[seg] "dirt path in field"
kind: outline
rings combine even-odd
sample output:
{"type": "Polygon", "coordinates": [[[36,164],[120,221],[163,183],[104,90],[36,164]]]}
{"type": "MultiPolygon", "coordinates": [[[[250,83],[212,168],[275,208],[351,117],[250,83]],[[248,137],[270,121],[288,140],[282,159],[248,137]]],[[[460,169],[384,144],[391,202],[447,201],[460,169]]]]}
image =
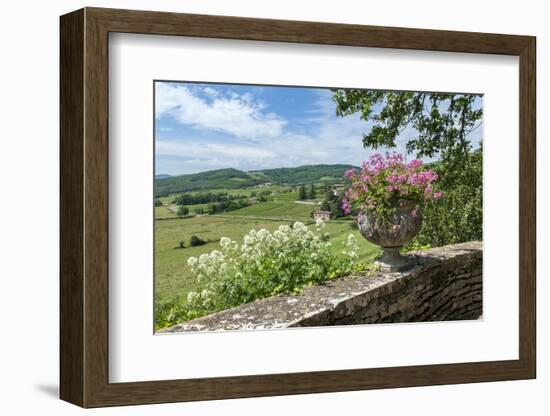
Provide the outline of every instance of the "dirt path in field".
{"type": "Polygon", "coordinates": [[[319,205],[322,204],[318,202],[304,201],[295,200],[294,203],[298,204],[313,205],[319,205]]]}
{"type": "Polygon", "coordinates": [[[177,213],[178,210],[178,206],[176,204],[173,204],[165,206],[170,210],[175,213],[177,213]]]}
{"type": "Polygon", "coordinates": [[[236,219],[249,219],[253,220],[276,221],[280,221],[284,222],[293,221],[307,221],[309,218],[301,217],[272,217],[254,216],[234,215],[220,214],[210,215],[213,217],[229,218],[236,219]]]}
{"type": "Polygon", "coordinates": [[[250,216],[236,215],[216,214],[212,215],[206,214],[197,214],[191,217],[156,217],[155,220],[175,220],[179,219],[184,220],[189,220],[190,218],[203,217],[213,217],[233,219],[246,220],[278,221],[283,222],[295,221],[306,222],[310,219],[303,217],[270,217],[250,216]]]}

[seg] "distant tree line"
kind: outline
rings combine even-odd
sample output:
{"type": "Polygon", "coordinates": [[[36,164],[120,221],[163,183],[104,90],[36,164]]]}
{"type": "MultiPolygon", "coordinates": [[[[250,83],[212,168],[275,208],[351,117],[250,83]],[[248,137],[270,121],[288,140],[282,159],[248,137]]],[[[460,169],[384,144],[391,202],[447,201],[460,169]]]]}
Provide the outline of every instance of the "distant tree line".
{"type": "MultiPolygon", "coordinates": [[[[212,215],[235,210],[246,207],[251,205],[249,201],[245,199],[240,199],[238,200],[232,200],[224,201],[217,203],[212,203],[208,205],[208,214],[212,215]]],[[[194,211],[198,213],[200,212],[194,211]]]]}
{"type": "Polygon", "coordinates": [[[299,200],[303,200],[314,199],[317,197],[317,190],[314,184],[313,183],[306,187],[305,183],[301,185],[298,190],[298,196],[299,200]]]}
{"type": "Polygon", "coordinates": [[[173,203],[177,205],[187,205],[206,204],[214,202],[224,202],[232,200],[241,199],[247,197],[244,195],[230,194],[222,192],[223,193],[213,193],[209,192],[207,193],[198,193],[194,194],[190,193],[185,193],[178,196],[174,198],[173,203]]]}
{"type": "Polygon", "coordinates": [[[257,191],[252,191],[250,195],[252,197],[256,197],[259,202],[266,202],[270,200],[271,199],[270,196],[271,196],[273,192],[269,190],[263,190],[265,191],[255,192],[257,191]]]}

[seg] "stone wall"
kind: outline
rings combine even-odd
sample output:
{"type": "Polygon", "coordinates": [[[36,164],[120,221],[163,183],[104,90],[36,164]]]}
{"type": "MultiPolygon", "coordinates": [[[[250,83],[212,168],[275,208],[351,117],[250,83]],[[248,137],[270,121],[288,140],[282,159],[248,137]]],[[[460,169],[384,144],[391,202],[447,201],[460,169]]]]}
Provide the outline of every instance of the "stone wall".
{"type": "Polygon", "coordinates": [[[399,273],[377,273],[371,276],[363,275],[333,280],[321,285],[306,288],[300,295],[279,295],[257,301],[168,328],[161,332],[236,330],[314,326],[455,320],[476,320],[482,315],[482,242],[467,242],[408,254],[416,259],[417,264],[407,271],[399,273]]]}

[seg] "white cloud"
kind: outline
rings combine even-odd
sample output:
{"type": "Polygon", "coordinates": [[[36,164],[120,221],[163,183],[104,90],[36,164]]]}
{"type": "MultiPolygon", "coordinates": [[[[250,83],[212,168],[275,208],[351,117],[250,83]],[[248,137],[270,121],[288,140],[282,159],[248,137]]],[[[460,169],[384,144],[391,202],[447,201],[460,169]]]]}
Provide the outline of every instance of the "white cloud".
{"type": "MultiPolygon", "coordinates": [[[[206,91],[209,87],[201,88],[203,99],[188,88],[169,86],[163,93],[159,108],[164,109],[164,113],[174,117],[192,117],[180,110],[183,103],[195,112],[203,112],[209,115],[200,119],[204,130],[194,138],[186,137],[157,140],[156,154],[163,157],[161,163],[163,167],[159,171],[176,174],[197,172],[214,169],[231,167],[244,170],[251,170],[282,167],[292,167],[311,164],[333,164],[337,163],[360,165],[361,161],[365,160],[376,150],[364,148],[362,144],[362,134],[367,132],[372,123],[367,123],[356,114],[343,117],[336,117],[330,91],[321,90],[307,115],[284,128],[272,129],[269,135],[265,135],[266,126],[261,126],[250,116],[241,116],[240,120],[244,120],[255,127],[247,132],[258,130],[266,140],[258,140],[249,145],[232,137],[211,139],[208,130],[215,130],[227,133],[229,128],[242,128],[238,122],[223,124],[226,120],[218,113],[246,114],[257,113],[262,114],[265,108],[261,102],[255,102],[251,94],[221,93],[214,89],[206,91]]],[[[406,154],[405,143],[416,134],[413,128],[406,128],[396,141],[396,151],[406,154]]],[[[254,137],[239,130],[237,137],[254,137]]],[[[386,150],[382,148],[377,150],[382,152],[386,150]]],[[[274,115],[274,119],[281,120],[274,115]]]]}
{"type": "Polygon", "coordinates": [[[216,98],[219,96],[219,92],[216,90],[210,87],[205,87],[203,90],[204,93],[210,97],[215,98],[216,98]]]}
{"type": "MultiPolygon", "coordinates": [[[[176,174],[196,172],[231,167],[243,170],[251,170],[284,167],[293,167],[312,164],[358,164],[367,157],[370,152],[362,149],[361,134],[366,128],[366,124],[357,117],[336,118],[332,101],[329,94],[320,94],[319,100],[309,118],[303,119],[305,130],[295,125],[266,140],[260,140],[249,146],[237,143],[232,139],[214,142],[205,137],[157,140],[156,151],[157,155],[165,157],[159,172],[176,174]],[[166,156],[172,160],[172,164],[168,166],[166,156]]],[[[251,101],[252,97],[240,96],[239,99],[251,101]]]]}
{"type": "Polygon", "coordinates": [[[230,134],[238,138],[253,139],[273,138],[282,134],[286,121],[271,112],[267,112],[265,104],[256,100],[249,94],[240,95],[233,92],[227,95],[222,95],[217,91],[209,87],[200,90],[212,100],[207,100],[193,93],[187,86],[159,83],[156,86],[156,117],[169,116],[181,123],[196,127],[230,134]]]}
{"type": "Polygon", "coordinates": [[[176,142],[157,140],[155,150],[157,155],[184,157],[193,158],[238,157],[252,159],[272,158],[277,156],[271,150],[256,147],[233,145],[224,145],[213,143],[201,143],[201,139],[197,139],[195,143],[176,142]]]}

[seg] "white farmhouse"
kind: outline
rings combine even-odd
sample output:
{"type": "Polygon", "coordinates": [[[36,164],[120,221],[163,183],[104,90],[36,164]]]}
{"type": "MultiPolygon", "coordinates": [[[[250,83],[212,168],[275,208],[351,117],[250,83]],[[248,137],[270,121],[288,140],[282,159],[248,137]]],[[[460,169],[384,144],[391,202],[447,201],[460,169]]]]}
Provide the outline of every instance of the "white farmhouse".
{"type": "Polygon", "coordinates": [[[313,214],[315,220],[317,220],[319,219],[323,221],[329,221],[330,217],[330,211],[318,211],[313,214]]]}

